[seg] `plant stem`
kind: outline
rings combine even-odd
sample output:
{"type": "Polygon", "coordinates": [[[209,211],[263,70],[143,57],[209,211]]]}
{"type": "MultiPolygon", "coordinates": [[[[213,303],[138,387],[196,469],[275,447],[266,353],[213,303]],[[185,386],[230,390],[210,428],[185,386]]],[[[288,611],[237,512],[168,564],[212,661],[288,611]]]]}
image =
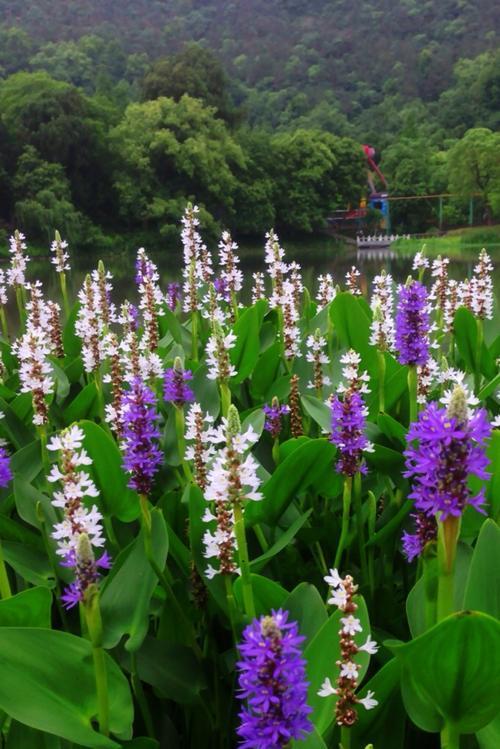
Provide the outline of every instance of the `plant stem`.
{"type": "Polygon", "coordinates": [[[441,742],[441,749],[459,749],[460,745],[460,735],[458,731],[451,724],[447,723],[441,732],[440,736],[441,742]]]}
{"type": "Polygon", "coordinates": [[[221,411],[223,417],[227,417],[228,411],[231,404],[231,392],[226,382],[220,380],[219,386],[221,402],[221,411]]]}
{"type": "Polygon", "coordinates": [[[131,655],[131,679],[132,687],[135,697],[143,718],[148,737],[155,739],[154,727],[152,718],[148,703],[144,693],[142,683],[137,670],[137,656],[134,651],[131,655]]]}
{"type": "Polygon", "coordinates": [[[275,437],[274,440],[272,450],[272,457],[274,462],[276,466],[279,464],[280,454],[280,446],[279,437],[275,437]]]}
{"type": "Polygon", "coordinates": [[[9,598],[12,596],[10,585],[6,568],[4,559],[2,545],[0,540],[0,595],[2,600],[9,598]]]}
{"type": "Polygon", "coordinates": [[[334,566],[336,569],[340,569],[340,565],[349,530],[349,520],[352,491],[352,477],[349,476],[344,479],[343,498],[343,509],[341,533],[335,557],[334,566]]]}
{"type": "Polygon", "coordinates": [[[368,569],[365,538],[362,511],[362,489],[361,474],[358,470],[354,477],[354,505],[356,514],[357,526],[357,532],[362,578],[364,583],[367,583],[368,579],[368,569]]]}
{"type": "Polygon", "coordinates": [[[3,335],[7,342],[9,340],[9,336],[8,329],[7,320],[4,307],[0,305],[0,319],[2,330],[3,335]]]}
{"type": "Polygon", "coordinates": [[[196,310],[191,313],[191,324],[192,346],[192,358],[193,362],[198,362],[198,313],[196,310]]]}
{"type": "Polygon", "coordinates": [[[18,285],[16,287],[16,301],[19,315],[20,329],[21,330],[24,328],[26,320],[26,315],[24,295],[23,293],[24,289],[18,285]]]}
{"type": "Polygon", "coordinates": [[[484,336],[483,323],[482,319],[478,318],[477,317],[476,322],[477,336],[475,358],[475,389],[476,395],[479,391],[481,386],[481,358],[484,336]]]}
{"type": "Polygon", "coordinates": [[[105,659],[105,655],[102,645],[102,622],[99,601],[99,593],[95,585],[93,590],[89,590],[87,597],[83,605],[87,627],[92,648],[98,707],[98,720],[100,732],[105,736],[109,736],[109,713],[108,680],[105,659]]]}
{"type": "Polygon", "coordinates": [[[385,386],[386,364],[385,355],[383,351],[377,350],[378,367],[379,375],[378,391],[379,401],[379,412],[383,413],[385,410],[385,386]]]}
{"type": "Polygon", "coordinates": [[[65,271],[59,274],[60,280],[61,291],[63,303],[64,311],[65,311],[66,319],[69,319],[70,309],[67,292],[66,277],[65,271]]]}
{"type": "MultiPolygon", "coordinates": [[[[370,490],[368,493],[368,539],[371,539],[375,532],[376,518],[377,504],[375,496],[370,490]]],[[[368,574],[370,594],[372,601],[375,593],[374,557],[375,551],[374,545],[368,547],[368,574]]]]}
{"type": "Polygon", "coordinates": [[[254,532],[261,547],[263,552],[267,551],[269,547],[269,544],[266,539],[262,529],[259,524],[255,524],[253,527],[254,532]]]}
{"type": "Polygon", "coordinates": [[[238,637],[236,625],[237,617],[237,612],[236,605],[233,593],[232,586],[231,576],[228,574],[223,575],[225,584],[226,594],[226,598],[228,606],[228,610],[234,642],[237,643],[238,641],[238,637]]]}
{"type": "Polygon", "coordinates": [[[350,749],[351,745],[351,733],[350,728],[345,726],[341,726],[340,731],[340,745],[341,749],[350,749]]]}
{"type": "Polygon", "coordinates": [[[185,459],[185,421],[183,407],[181,406],[174,406],[175,412],[175,421],[177,438],[177,442],[179,457],[182,462],[182,466],[184,474],[188,482],[192,481],[192,477],[190,469],[185,459]]]}
{"type": "Polygon", "coordinates": [[[438,555],[439,573],[438,588],[437,611],[437,620],[438,622],[453,613],[454,609],[454,573],[457,542],[460,528],[460,519],[450,515],[444,522],[438,521],[438,555]]]}
{"type": "Polygon", "coordinates": [[[418,403],[417,399],[418,391],[418,378],[416,365],[409,365],[408,372],[409,409],[409,422],[412,423],[416,421],[418,416],[418,403]]]}
{"type": "Polygon", "coordinates": [[[248,552],[242,507],[240,503],[236,502],[233,508],[234,512],[235,526],[234,528],[238,550],[238,554],[240,566],[244,607],[246,615],[252,620],[256,615],[250,571],[248,552]]]}

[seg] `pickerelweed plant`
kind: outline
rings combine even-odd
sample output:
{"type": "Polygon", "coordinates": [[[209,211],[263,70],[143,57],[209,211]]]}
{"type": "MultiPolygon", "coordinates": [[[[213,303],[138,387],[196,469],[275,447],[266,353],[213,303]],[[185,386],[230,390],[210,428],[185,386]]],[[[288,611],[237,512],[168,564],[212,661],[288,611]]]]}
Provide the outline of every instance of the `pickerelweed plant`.
{"type": "Polygon", "coordinates": [[[500,706],[500,612],[497,574],[499,547],[500,402],[498,316],[491,257],[483,250],[467,279],[460,264],[419,253],[413,263],[414,279],[403,280],[413,262],[383,263],[371,280],[362,264],[311,279],[311,272],[290,257],[273,229],[267,235],[262,265],[247,273],[234,236],[225,229],[217,242],[204,244],[203,206],[191,203],[180,220],[182,250],[177,277],[164,272],[156,255],[141,247],[128,264],[130,299],[120,298],[128,268],[94,263],[78,278],[70,268],[67,241],[56,233],[47,265],[55,280],[44,285],[36,277],[24,235],[17,231],[10,241],[9,263],[0,276],[0,634],[0,743],[9,748],[49,745],[55,749],[177,746],[181,749],[297,749],[301,746],[401,749],[428,745],[427,733],[439,734],[442,749],[459,749],[462,733],[483,749],[493,749],[500,706]]]}

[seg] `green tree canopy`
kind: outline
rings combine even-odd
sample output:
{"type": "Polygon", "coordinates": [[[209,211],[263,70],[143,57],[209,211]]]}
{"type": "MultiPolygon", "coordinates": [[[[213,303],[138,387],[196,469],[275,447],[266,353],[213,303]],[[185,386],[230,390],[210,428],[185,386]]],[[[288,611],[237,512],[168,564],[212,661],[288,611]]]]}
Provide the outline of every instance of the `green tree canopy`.
{"type": "Polygon", "coordinates": [[[500,215],[500,133],[492,131],[486,128],[476,128],[468,131],[448,152],[449,185],[452,192],[456,192],[467,197],[472,193],[477,193],[482,201],[487,218],[500,215]]]}
{"type": "Polygon", "coordinates": [[[215,109],[203,106],[200,100],[185,95],[177,102],[171,98],[161,97],[155,100],[128,106],[121,123],[112,131],[111,138],[118,167],[115,171],[115,186],[119,194],[121,214],[131,222],[140,221],[145,225],[154,224],[168,233],[177,220],[185,200],[192,199],[202,203],[214,218],[229,222],[232,211],[236,186],[235,169],[244,165],[243,151],[229,133],[225,124],[215,117],[215,109]]]}

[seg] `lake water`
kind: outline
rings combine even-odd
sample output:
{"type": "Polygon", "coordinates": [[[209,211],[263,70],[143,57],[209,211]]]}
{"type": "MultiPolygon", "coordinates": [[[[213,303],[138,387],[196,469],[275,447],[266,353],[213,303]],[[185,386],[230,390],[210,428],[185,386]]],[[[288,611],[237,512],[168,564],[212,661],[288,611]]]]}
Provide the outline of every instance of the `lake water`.
{"type": "MultiPolygon", "coordinates": [[[[344,286],[345,274],[354,264],[361,271],[361,287],[365,293],[370,290],[373,277],[384,268],[400,283],[411,273],[412,255],[388,250],[359,250],[353,245],[342,244],[325,237],[297,242],[283,242],[288,262],[294,260],[301,263],[305,285],[315,293],[317,286],[316,277],[322,273],[331,273],[336,283],[344,286]]],[[[72,270],[68,275],[68,285],[71,298],[79,291],[86,273],[97,267],[98,260],[102,259],[106,267],[113,275],[113,297],[116,304],[128,297],[132,302],[136,296],[134,280],[135,271],[134,266],[135,256],[126,250],[102,254],[86,253],[73,254],[70,249],[72,270]]],[[[27,279],[40,279],[43,283],[46,296],[53,299],[59,299],[59,282],[49,256],[32,258],[28,266],[27,279]]],[[[163,289],[169,281],[181,280],[182,256],[181,251],[160,252],[146,248],[151,259],[158,265],[163,289]]],[[[253,244],[240,246],[241,267],[245,274],[246,286],[243,296],[248,299],[252,272],[259,270],[265,271],[263,246],[253,244]]],[[[453,259],[449,265],[450,276],[460,279],[472,273],[480,247],[468,250],[459,260],[453,259]]],[[[497,247],[491,254],[495,265],[495,289],[500,288],[500,251],[497,247]]]]}

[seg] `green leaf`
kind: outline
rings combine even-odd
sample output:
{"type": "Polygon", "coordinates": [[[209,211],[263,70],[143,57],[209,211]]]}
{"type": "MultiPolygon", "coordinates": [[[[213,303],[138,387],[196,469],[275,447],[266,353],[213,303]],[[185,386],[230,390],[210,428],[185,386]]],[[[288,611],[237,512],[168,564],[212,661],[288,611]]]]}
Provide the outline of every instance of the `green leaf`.
{"type": "MultiPolygon", "coordinates": [[[[102,588],[101,599],[101,610],[103,621],[104,634],[103,643],[105,648],[114,648],[125,634],[130,635],[124,647],[132,652],[139,648],[147,633],[149,622],[150,601],[157,584],[157,576],[146,556],[144,542],[144,529],[141,530],[137,538],[118,557],[102,588]]],[[[154,561],[160,570],[164,569],[168,551],[168,538],[165,521],[160,510],[156,508],[151,511],[151,542],[154,561]]]]}
{"type": "MultiPolygon", "coordinates": [[[[109,749],[118,748],[119,744],[96,732],[91,725],[97,714],[97,703],[91,645],[89,641],[64,632],[35,628],[6,628],[0,628],[0,665],[2,676],[0,683],[0,708],[14,719],[31,727],[65,738],[82,746],[98,749],[109,749]]],[[[124,738],[131,738],[133,707],[128,682],[114,661],[106,655],[110,717],[110,728],[113,733],[124,738]]]]}
{"type": "Polygon", "coordinates": [[[207,366],[203,363],[194,373],[193,379],[191,384],[197,402],[203,404],[203,410],[208,412],[214,418],[218,417],[220,410],[220,398],[219,389],[216,381],[212,380],[207,377],[207,366]]]}
{"type": "Polygon", "coordinates": [[[447,618],[410,643],[389,642],[384,643],[397,657],[401,666],[401,683],[403,699],[407,712],[418,727],[428,732],[440,732],[446,723],[453,725],[458,733],[474,733],[489,724],[496,716],[500,708],[500,622],[481,612],[464,611],[447,618]]]}
{"type": "Polygon", "coordinates": [[[250,563],[250,566],[253,571],[259,571],[264,565],[268,561],[289,545],[297,533],[307,520],[312,512],[312,508],[305,513],[299,516],[285,532],[281,534],[277,541],[265,552],[250,563]]]}
{"type": "Polygon", "coordinates": [[[33,439],[33,431],[31,426],[26,426],[22,419],[18,416],[13,408],[2,398],[0,398],[0,411],[4,414],[0,422],[1,433],[5,435],[9,442],[15,446],[16,450],[30,443],[33,439]]]}
{"type": "MultiPolygon", "coordinates": [[[[272,609],[278,609],[282,606],[288,595],[288,591],[276,582],[268,578],[255,574],[250,574],[256,611],[257,616],[270,613],[272,609]]],[[[241,609],[243,609],[243,598],[241,577],[237,577],[234,581],[233,588],[234,595],[237,602],[241,609]]]]}
{"type": "Polygon", "coordinates": [[[365,697],[370,689],[374,693],[374,697],[378,702],[378,706],[368,711],[361,707],[358,711],[358,720],[351,730],[353,746],[364,747],[371,743],[376,747],[383,747],[383,749],[402,749],[404,745],[406,715],[403,706],[399,687],[400,673],[400,667],[397,659],[393,658],[384,665],[378,672],[358,693],[360,698],[365,697]]]}
{"type": "Polygon", "coordinates": [[[283,604],[283,609],[289,612],[289,618],[298,622],[300,634],[306,637],[306,642],[310,642],[328,619],[325,603],[316,587],[310,583],[302,582],[292,591],[283,604]]]}
{"type": "Polygon", "coordinates": [[[85,386],[64,410],[64,415],[67,425],[84,418],[94,417],[98,415],[98,395],[96,386],[94,382],[90,382],[85,386]]]}
{"type": "Polygon", "coordinates": [[[491,506],[491,513],[495,519],[500,519],[500,429],[494,429],[491,436],[487,449],[487,453],[490,463],[489,469],[492,474],[486,486],[486,497],[491,506]]]}
{"type": "Polygon", "coordinates": [[[474,372],[476,367],[477,329],[476,318],[468,309],[461,307],[455,312],[453,328],[458,349],[466,365],[469,372],[474,372]]]}
{"type": "Polygon", "coordinates": [[[39,474],[42,469],[41,445],[39,440],[35,440],[17,451],[11,458],[11,467],[14,474],[19,475],[25,480],[30,482],[39,474]]]}
{"type": "Polygon", "coordinates": [[[5,559],[12,568],[26,581],[36,586],[41,586],[52,588],[55,586],[54,574],[46,555],[34,547],[21,543],[9,541],[3,541],[2,546],[3,552],[5,559]]]}
{"type": "Polygon", "coordinates": [[[268,303],[264,300],[260,300],[254,305],[246,309],[240,316],[233,328],[233,331],[237,337],[234,348],[229,351],[231,362],[235,366],[237,375],[230,380],[236,384],[242,382],[250,375],[254,369],[260,354],[260,339],[259,335],[262,322],[268,303]]]}
{"type": "MultiPolygon", "coordinates": [[[[147,636],[136,656],[137,662],[137,669],[140,679],[160,691],[163,698],[182,704],[192,704],[205,686],[205,680],[203,672],[198,662],[190,649],[178,643],[170,643],[147,636]]],[[[128,670],[130,663],[130,656],[123,652],[123,664],[128,670]]]]}
{"type": "Polygon", "coordinates": [[[373,379],[378,379],[378,368],[376,351],[370,344],[370,319],[359,300],[346,291],[337,294],[335,298],[330,305],[330,316],[341,343],[348,348],[352,348],[361,356],[363,367],[367,369],[373,379]]]}
{"type": "Polygon", "coordinates": [[[52,356],[51,363],[52,371],[56,388],[56,397],[58,404],[68,396],[70,389],[70,384],[67,376],[65,372],[52,356]]]}
{"type": "Polygon", "coordinates": [[[256,400],[263,400],[277,378],[278,373],[281,363],[281,345],[278,340],[262,353],[253,371],[251,382],[251,390],[254,395],[256,400]]]}
{"type": "MultiPolygon", "coordinates": [[[[182,343],[183,337],[183,329],[178,319],[175,315],[166,305],[162,305],[162,313],[158,318],[161,338],[163,339],[169,332],[176,343],[182,343]]],[[[160,340],[160,347],[162,343],[160,340]]]]}
{"type": "Polygon", "coordinates": [[[52,504],[50,498],[48,497],[33,486],[21,476],[16,475],[13,484],[13,488],[17,511],[23,520],[36,528],[40,528],[40,522],[37,515],[37,504],[40,503],[44,513],[47,523],[51,526],[55,523],[57,518],[55,509],[52,504]]]}
{"type": "Polygon", "coordinates": [[[292,740],[291,746],[295,749],[327,749],[327,746],[318,732],[316,728],[313,727],[313,731],[308,734],[306,738],[298,740],[292,740]]]}
{"type": "Polygon", "coordinates": [[[480,749],[497,749],[500,745],[500,715],[485,727],[476,733],[476,736],[480,749]]]}
{"type": "Polygon", "coordinates": [[[256,434],[260,437],[264,429],[265,419],[265,415],[262,408],[257,408],[249,413],[244,419],[242,423],[241,428],[242,433],[248,430],[249,427],[252,427],[256,434]]]}
{"type": "Polygon", "coordinates": [[[377,418],[377,423],[382,433],[398,446],[402,446],[406,447],[406,441],[407,429],[398,421],[385,413],[380,413],[377,418]]]}
{"type": "Polygon", "coordinates": [[[473,554],[466,585],[464,600],[464,607],[470,609],[487,613],[500,620],[500,527],[489,518],[483,523],[473,554]]]}
{"type": "Polygon", "coordinates": [[[63,331],[63,346],[66,357],[73,359],[80,356],[81,352],[82,342],[80,337],[75,334],[75,324],[80,307],[79,302],[76,302],[71,310],[63,331]]]}
{"type": "Polygon", "coordinates": [[[17,626],[50,628],[51,620],[51,612],[52,596],[49,590],[45,587],[36,587],[21,592],[8,599],[0,601],[0,627],[13,627],[17,626]]]}
{"type": "Polygon", "coordinates": [[[96,479],[96,483],[99,488],[104,508],[104,514],[113,515],[123,522],[130,522],[138,517],[140,510],[137,494],[127,486],[127,474],[122,468],[122,456],[116,443],[101,427],[91,421],[83,421],[79,423],[85,435],[84,445],[93,462],[90,468],[96,479]]]}
{"type": "Polygon", "coordinates": [[[301,403],[306,413],[320,426],[323,431],[327,433],[331,432],[332,426],[331,409],[322,401],[317,397],[305,394],[301,396],[301,403]]]}
{"type": "Polygon", "coordinates": [[[483,401],[495,392],[500,386],[500,372],[495,377],[488,382],[480,391],[478,395],[479,400],[483,401]]]}
{"type": "Polygon", "coordinates": [[[325,439],[311,439],[299,446],[281,462],[263,488],[264,499],[259,502],[254,502],[248,505],[245,512],[245,519],[250,524],[263,521],[273,524],[278,520],[292,500],[301,492],[306,490],[320,476],[327,465],[333,462],[335,448],[325,439]]]}
{"type": "Polygon", "coordinates": [[[7,740],[6,749],[61,749],[61,741],[58,737],[37,730],[13,720],[9,728],[7,740]]]}
{"type": "MultiPolygon", "coordinates": [[[[344,613],[338,609],[329,618],[319,630],[315,636],[307,645],[304,652],[307,664],[307,676],[310,683],[309,690],[308,703],[313,709],[311,719],[320,734],[323,735],[332,722],[334,718],[336,696],[320,697],[317,693],[326,677],[330,678],[333,684],[338,676],[338,667],[335,662],[340,658],[340,646],[338,633],[341,626],[340,620],[344,613]]],[[[366,605],[362,597],[356,595],[355,600],[358,605],[356,616],[361,622],[364,638],[371,632],[366,605]]],[[[368,667],[370,655],[363,651],[356,655],[356,662],[360,667],[358,683],[362,681],[368,667]]]]}

